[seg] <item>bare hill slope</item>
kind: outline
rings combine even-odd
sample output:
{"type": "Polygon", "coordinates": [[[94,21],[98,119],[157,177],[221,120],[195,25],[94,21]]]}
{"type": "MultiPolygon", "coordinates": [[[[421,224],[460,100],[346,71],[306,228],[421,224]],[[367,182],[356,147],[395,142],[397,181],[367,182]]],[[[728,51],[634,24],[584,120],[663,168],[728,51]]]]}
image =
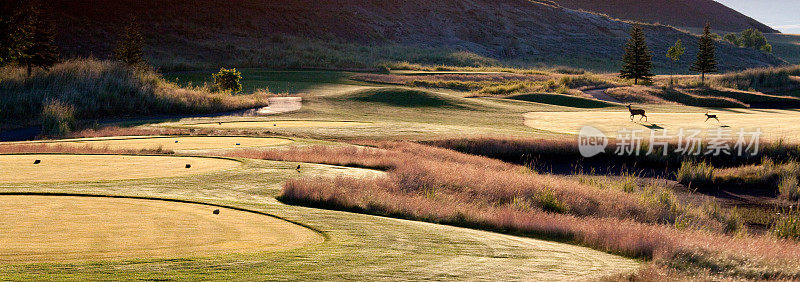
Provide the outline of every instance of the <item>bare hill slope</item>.
{"type": "Polygon", "coordinates": [[[757,29],[765,33],[778,33],[778,31],[739,12],[713,0],[607,0],[603,1],[589,0],[552,0],[560,5],[571,9],[575,9],[606,14],[616,18],[652,23],[660,23],[680,27],[703,28],[707,21],[717,30],[732,31],[740,31],[751,28],[757,29]]]}
{"type": "MultiPolygon", "coordinates": [[[[448,0],[436,1],[414,0],[278,0],[274,1],[252,0],[178,0],[170,1],[148,0],[57,0],[49,2],[60,24],[59,44],[68,54],[81,56],[92,55],[102,57],[109,55],[120,31],[128,18],[135,17],[141,23],[148,38],[148,55],[153,63],[163,68],[190,67],[215,67],[222,64],[244,66],[339,68],[368,68],[385,61],[407,61],[434,64],[439,63],[473,65],[501,63],[520,66],[559,65],[606,70],[617,70],[630,25],[598,15],[566,9],[545,1],[513,0],[448,0]]],[[[693,57],[697,50],[695,37],[665,26],[650,25],[645,27],[658,69],[672,67],[663,54],[677,39],[683,39],[689,49],[685,58],[693,57]]],[[[781,60],[771,55],[719,43],[719,60],[723,69],[735,69],[781,64],[781,60]]],[[[674,68],[687,70],[689,59],[684,59],[684,64],[674,68]]]]}

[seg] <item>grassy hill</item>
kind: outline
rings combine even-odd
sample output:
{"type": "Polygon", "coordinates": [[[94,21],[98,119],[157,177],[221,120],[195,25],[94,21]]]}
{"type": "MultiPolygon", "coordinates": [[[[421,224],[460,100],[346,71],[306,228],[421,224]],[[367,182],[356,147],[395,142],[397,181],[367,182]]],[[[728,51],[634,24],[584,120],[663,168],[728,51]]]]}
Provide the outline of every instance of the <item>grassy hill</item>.
{"type": "Polygon", "coordinates": [[[773,53],[777,56],[785,60],[790,63],[795,64],[800,64],[800,35],[794,34],[766,34],[767,39],[773,47],[773,53]]]}
{"type": "Polygon", "coordinates": [[[158,74],[149,70],[134,70],[116,62],[88,60],[70,60],[56,65],[46,71],[38,71],[28,78],[23,69],[9,67],[0,69],[0,107],[0,129],[22,127],[37,124],[47,105],[57,101],[59,106],[55,109],[68,117],[82,120],[184,114],[197,114],[222,112],[268,105],[267,94],[233,95],[222,93],[213,93],[206,87],[190,87],[182,88],[175,84],[166,81],[158,74]]]}
{"type": "Polygon", "coordinates": [[[564,7],[606,14],[616,18],[653,23],[660,23],[680,27],[703,28],[707,21],[717,30],[732,31],[740,31],[751,28],[757,29],[765,33],[778,33],[778,31],[739,12],[715,1],[709,0],[620,0],[603,1],[582,0],[552,0],[564,7]]]}
{"type": "MultiPolygon", "coordinates": [[[[135,17],[142,24],[148,43],[147,54],[150,62],[164,70],[214,68],[218,66],[341,69],[371,69],[388,62],[404,61],[429,65],[484,66],[499,65],[529,67],[560,65],[594,70],[617,71],[630,24],[599,15],[562,8],[548,1],[506,0],[389,1],[369,0],[339,1],[326,0],[309,2],[296,0],[265,1],[241,0],[220,2],[211,0],[187,1],[126,0],[118,1],[83,0],[73,1],[48,1],[59,28],[58,45],[69,56],[94,56],[104,58],[109,56],[120,32],[130,18],[135,17]]],[[[696,37],[666,26],[646,25],[646,30],[658,70],[687,70],[690,59],[683,60],[683,65],[672,66],[662,54],[679,38],[689,47],[685,59],[696,55],[696,37]]],[[[726,70],[775,65],[784,62],[773,56],[719,42],[718,51],[721,68],[726,70]]]]}

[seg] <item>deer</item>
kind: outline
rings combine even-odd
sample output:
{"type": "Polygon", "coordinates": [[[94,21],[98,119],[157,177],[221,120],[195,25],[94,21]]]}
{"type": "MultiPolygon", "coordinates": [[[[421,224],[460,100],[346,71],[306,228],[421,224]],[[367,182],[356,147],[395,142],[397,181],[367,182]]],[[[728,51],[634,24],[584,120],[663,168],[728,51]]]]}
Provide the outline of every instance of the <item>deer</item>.
{"type": "Polygon", "coordinates": [[[720,122],[717,116],[718,115],[711,115],[707,112],[705,115],[707,116],[707,118],[705,122],[706,122],[711,119],[713,119],[717,120],[718,124],[720,122]]]}
{"type": "Polygon", "coordinates": [[[634,117],[638,115],[640,115],[640,122],[643,117],[647,122],[647,117],[644,109],[632,109],[632,104],[631,104],[626,107],[629,109],[631,115],[630,116],[632,122],[634,118],[634,117]]]}

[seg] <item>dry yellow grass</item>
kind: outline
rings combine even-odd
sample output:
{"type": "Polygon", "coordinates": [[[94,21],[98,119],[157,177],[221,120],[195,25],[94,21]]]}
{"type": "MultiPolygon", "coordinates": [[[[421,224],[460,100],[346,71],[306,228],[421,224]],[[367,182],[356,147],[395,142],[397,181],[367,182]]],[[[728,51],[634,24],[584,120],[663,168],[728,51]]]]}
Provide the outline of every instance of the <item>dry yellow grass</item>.
{"type": "Polygon", "coordinates": [[[203,205],[152,200],[113,198],[58,196],[0,196],[0,217],[13,220],[0,220],[0,262],[9,263],[34,262],[52,262],[138,258],[197,256],[226,253],[245,253],[291,249],[322,242],[324,237],[310,229],[273,217],[249,212],[221,208],[218,216],[211,213],[216,207],[203,205]]]}
{"type": "MultiPolygon", "coordinates": [[[[127,136],[125,137],[115,137],[93,138],[63,140],[42,142],[26,142],[29,143],[41,143],[59,145],[110,149],[115,150],[151,150],[160,149],[173,151],[184,150],[197,150],[220,149],[278,146],[292,143],[292,140],[283,138],[234,137],[213,137],[207,136],[185,137],[169,137],[159,136],[155,137],[143,136],[127,136]]],[[[19,142],[5,144],[21,144],[19,142]]]]}
{"type": "Polygon", "coordinates": [[[65,155],[31,154],[29,155],[0,155],[0,183],[60,182],[73,181],[93,181],[135,179],[165,177],[182,176],[207,173],[215,171],[229,169],[240,166],[240,162],[227,159],[209,158],[157,156],[101,155],[65,155]],[[37,160],[41,160],[41,164],[33,164],[37,160]],[[188,163],[192,168],[185,168],[188,163]]]}
{"type": "Polygon", "coordinates": [[[639,121],[640,116],[634,117],[634,122],[630,122],[630,112],[533,112],[525,114],[525,125],[538,129],[559,133],[577,134],[583,126],[589,125],[598,128],[610,137],[616,137],[619,130],[625,129],[632,130],[645,130],[644,134],[638,135],[649,140],[651,130],[657,130],[659,135],[663,130],[667,130],[668,135],[675,136],[681,128],[686,130],[693,129],[701,129],[705,135],[708,130],[715,130],[722,127],[726,130],[730,130],[734,139],[738,137],[737,133],[743,128],[746,133],[758,128],[762,131],[761,140],[775,141],[781,139],[792,142],[800,142],[800,138],[797,134],[800,130],[800,112],[793,110],[735,110],[737,111],[710,112],[719,116],[720,123],[713,119],[706,122],[705,112],[689,113],[665,113],[647,112],[648,121],[639,121]]]}
{"type": "Polygon", "coordinates": [[[254,129],[277,128],[288,128],[311,127],[338,127],[361,126],[371,125],[372,123],[347,121],[324,121],[302,120],[296,120],[292,121],[289,120],[285,121],[248,121],[232,122],[212,123],[203,123],[186,125],[187,127],[200,128],[229,129],[254,129]]]}

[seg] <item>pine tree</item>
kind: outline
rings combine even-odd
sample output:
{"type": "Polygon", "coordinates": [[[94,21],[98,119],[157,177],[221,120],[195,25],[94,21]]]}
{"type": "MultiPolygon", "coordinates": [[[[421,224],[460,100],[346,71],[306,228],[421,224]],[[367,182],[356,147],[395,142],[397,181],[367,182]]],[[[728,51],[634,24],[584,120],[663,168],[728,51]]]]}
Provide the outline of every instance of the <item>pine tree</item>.
{"type": "Polygon", "coordinates": [[[27,66],[27,73],[30,77],[33,67],[39,67],[47,69],[58,61],[58,50],[53,43],[55,36],[53,32],[53,25],[45,15],[40,6],[37,2],[31,11],[32,22],[30,36],[30,45],[24,51],[25,56],[19,62],[27,66]]]}
{"type": "Polygon", "coordinates": [[[648,49],[644,32],[640,26],[634,26],[631,31],[631,37],[625,48],[625,53],[623,57],[624,64],[620,72],[620,77],[626,79],[634,79],[635,84],[639,84],[639,80],[650,81],[653,76],[652,71],[652,54],[648,49]]]}
{"type": "Polygon", "coordinates": [[[138,25],[133,20],[126,28],[124,33],[114,53],[116,59],[130,66],[139,67],[145,65],[144,54],[143,50],[145,45],[143,36],[138,25]]]}
{"type": "Polygon", "coordinates": [[[715,57],[715,43],[710,31],[710,24],[706,24],[704,32],[699,41],[699,51],[697,57],[697,59],[689,70],[701,73],[701,82],[705,84],[705,73],[713,73],[718,71],[716,58],[715,57]]]}
{"type": "Polygon", "coordinates": [[[13,0],[11,1],[0,1],[0,66],[11,64],[17,62],[25,57],[24,51],[30,44],[32,22],[29,16],[30,8],[29,1],[13,0]]]}

